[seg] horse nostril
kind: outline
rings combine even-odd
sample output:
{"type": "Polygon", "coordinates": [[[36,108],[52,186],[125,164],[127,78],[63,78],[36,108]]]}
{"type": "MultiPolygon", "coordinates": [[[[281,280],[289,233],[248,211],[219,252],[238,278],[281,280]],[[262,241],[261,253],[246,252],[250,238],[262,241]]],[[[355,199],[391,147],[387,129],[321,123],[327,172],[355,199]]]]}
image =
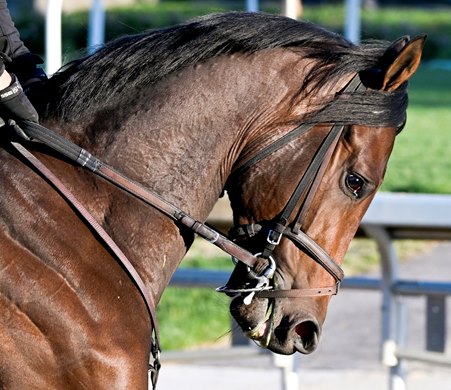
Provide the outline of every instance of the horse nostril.
{"type": "Polygon", "coordinates": [[[319,327],[315,322],[311,321],[305,321],[298,324],[294,327],[294,331],[298,337],[295,341],[294,345],[297,351],[306,354],[313,352],[316,348],[318,343],[319,327]]]}

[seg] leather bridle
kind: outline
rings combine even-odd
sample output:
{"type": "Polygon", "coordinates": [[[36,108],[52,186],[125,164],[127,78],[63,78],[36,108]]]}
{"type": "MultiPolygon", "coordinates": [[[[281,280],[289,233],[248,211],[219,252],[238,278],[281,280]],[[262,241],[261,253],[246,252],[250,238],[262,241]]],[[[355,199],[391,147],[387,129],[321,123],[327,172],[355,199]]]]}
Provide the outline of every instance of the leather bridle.
{"type": "MultiPolygon", "coordinates": [[[[150,365],[153,386],[155,386],[160,366],[160,350],[157,319],[155,313],[155,305],[142,280],[130,262],[102,227],[75,197],[47,167],[25,148],[26,142],[35,141],[46,145],[77,164],[86,168],[166,215],[180,225],[186,227],[246,265],[257,282],[254,287],[246,289],[232,289],[226,286],[216,289],[220,292],[246,294],[250,300],[255,295],[261,298],[295,298],[336,294],[344,274],[340,266],[311,238],[302,231],[303,220],[345,126],[332,124],[331,128],[285,207],[276,221],[270,225],[261,223],[239,226],[233,230],[233,237],[251,237],[262,233],[266,233],[266,243],[260,254],[253,254],[205,223],[198,221],[151,190],[128,178],[84,149],[44,127],[36,123],[25,121],[18,126],[14,121],[9,121],[9,126],[14,132],[11,144],[42,176],[46,178],[69,203],[79,211],[84,221],[94,229],[107,247],[116,255],[116,259],[122,264],[141,293],[146,304],[153,326],[151,353],[154,361],[150,365]],[[315,288],[284,290],[277,290],[272,280],[276,269],[276,263],[271,255],[284,236],[302,247],[306,253],[332,275],[336,282],[334,286],[315,288]],[[295,210],[302,198],[303,202],[294,223],[289,225],[295,210]],[[262,259],[266,265],[262,268],[262,259]]],[[[235,177],[296,138],[305,133],[314,126],[314,122],[302,124],[279,139],[236,168],[233,173],[235,177]]],[[[350,93],[364,88],[357,73],[342,92],[350,93]]]]}
{"type": "MultiPolygon", "coordinates": [[[[336,280],[333,286],[284,290],[272,288],[269,277],[265,284],[260,279],[254,287],[239,288],[224,286],[216,290],[230,295],[239,294],[253,294],[247,297],[256,296],[262,298],[296,298],[312,296],[334,295],[338,293],[339,287],[344,275],[342,268],[332,259],[326,251],[311,238],[301,230],[306,213],[309,208],[345,126],[341,125],[332,125],[331,128],[318,149],[294,191],[279,216],[270,223],[259,223],[242,225],[231,229],[230,236],[240,240],[252,238],[264,234],[266,238],[265,245],[258,257],[268,260],[271,271],[265,270],[266,274],[273,276],[275,271],[275,262],[272,257],[273,252],[281,241],[282,237],[286,237],[302,248],[308,255],[325,269],[336,280]],[[302,198],[303,201],[293,223],[288,225],[302,198]]],[[[256,164],[293,140],[303,135],[315,125],[311,123],[303,123],[276,141],[257,153],[251,158],[237,167],[232,173],[232,177],[237,177],[256,164]]],[[[357,73],[346,86],[342,92],[350,93],[366,89],[361,82],[357,73]]],[[[251,278],[255,278],[255,274],[250,272],[251,278]]]]}

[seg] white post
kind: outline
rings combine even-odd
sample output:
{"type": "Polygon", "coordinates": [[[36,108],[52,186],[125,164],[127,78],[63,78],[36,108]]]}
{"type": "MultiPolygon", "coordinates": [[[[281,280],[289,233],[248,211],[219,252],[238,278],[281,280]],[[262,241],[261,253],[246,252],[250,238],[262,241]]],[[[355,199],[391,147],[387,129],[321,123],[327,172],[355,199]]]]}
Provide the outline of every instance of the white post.
{"type": "Polygon", "coordinates": [[[345,37],[349,40],[356,44],[360,44],[361,26],[361,0],[345,0],[345,37]]]}
{"type": "Polygon", "coordinates": [[[285,0],[285,6],[284,4],[285,11],[285,15],[283,15],[293,19],[297,19],[298,18],[299,0],[285,0]]]}
{"type": "Polygon", "coordinates": [[[50,75],[56,72],[61,67],[62,61],[61,24],[62,0],[48,0],[46,10],[45,37],[45,43],[46,73],[50,75]]]}
{"type": "Polygon", "coordinates": [[[363,227],[366,234],[376,241],[381,260],[382,274],[382,327],[383,363],[387,365],[389,369],[389,390],[405,390],[405,360],[396,358],[396,351],[403,340],[402,332],[405,331],[403,308],[393,289],[393,287],[399,278],[398,261],[392,238],[384,227],[379,225],[367,225],[363,227]]]}
{"type": "Polygon", "coordinates": [[[272,353],[273,361],[274,366],[281,369],[282,383],[281,390],[299,390],[299,379],[297,371],[299,364],[299,354],[291,355],[281,355],[272,353]]]}
{"type": "Polygon", "coordinates": [[[101,44],[102,46],[104,42],[105,22],[105,11],[104,7],[103,0],[93,0],[92,6],[90,11],[89,20],[88,43],[88,49],[90,54],[96,51],[101,44]]]}
{"type": "Polygon", "coordinates": [[[259,12],[259,1],[257,0],[246,0],[246,11],[249,12],[259,12]]]}

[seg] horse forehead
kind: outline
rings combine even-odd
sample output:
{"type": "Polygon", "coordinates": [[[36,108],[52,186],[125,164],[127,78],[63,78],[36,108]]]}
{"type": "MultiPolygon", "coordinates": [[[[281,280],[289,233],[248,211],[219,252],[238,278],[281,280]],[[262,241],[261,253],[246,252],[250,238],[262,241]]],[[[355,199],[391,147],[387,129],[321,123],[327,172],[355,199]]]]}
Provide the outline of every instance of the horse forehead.
{"type": "Polygon", "coordinates": [[[364,160],[379,164],[384,162],[381,158],[388,158],[393,146],[396,134],[396,130],[394,128],[382,127],[374,127],[362,125],[354,125],[352,129],[351,137],[349,137],[349,143],[351,148],[364,160]]]}

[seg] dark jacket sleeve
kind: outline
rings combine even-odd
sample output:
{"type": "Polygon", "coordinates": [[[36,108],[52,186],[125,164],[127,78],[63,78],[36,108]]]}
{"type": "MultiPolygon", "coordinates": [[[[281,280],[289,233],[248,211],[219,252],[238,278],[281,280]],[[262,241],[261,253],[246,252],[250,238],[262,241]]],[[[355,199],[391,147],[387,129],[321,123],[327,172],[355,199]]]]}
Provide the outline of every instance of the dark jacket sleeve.
{"type": "Polygon", "coordinates": [[[9,58],[14,58],[26,53],[29,53],[29,51],[20,38],[19,32],[16,28],[12,20],[8,9],[6,0],[0,0],[0,52],[5,53],[9,58]]]}

